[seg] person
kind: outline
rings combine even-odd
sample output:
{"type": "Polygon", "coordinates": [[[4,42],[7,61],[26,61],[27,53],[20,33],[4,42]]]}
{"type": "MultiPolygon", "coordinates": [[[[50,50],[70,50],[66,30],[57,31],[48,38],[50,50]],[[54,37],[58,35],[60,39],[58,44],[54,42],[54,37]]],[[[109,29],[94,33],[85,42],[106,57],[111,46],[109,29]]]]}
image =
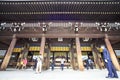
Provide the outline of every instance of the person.
{"type": "Polygon", "coordinates": [[[88,71],[89,67],[92,69],[93,69],[93,62],[89,57],[86,61],[86,67],[88,71]]]}
{"type": "Polygon", "coordinates": [[[37,60],[36,73],[41,73],[42,67],[42,58],[43,60],[42,55],[41,55],[39,56],[38,56],[37,60]]]}
{"type": "Polygon", "coordinates": [[[93,68],[93,63],[92,59],[89,58],[88,61],[89,66],[92,70],[93,68]]]}
{"type": "Polygon", "coordinates": [[[35,63],[33,69],[34,70],[36,70],[37,62],[37,58],[35,58],[34,63],[35,63]]]}
{"type": "Polygon", "coordinates": [[[51,63],[51,69],[53,72],[55,64],[55,63],[54,59],[51,63]]]}
{"type": "Polygon", "coordinates": [[[27,58],[24,58],[23,61],[22,70],[23,68],[26,69],[27,62],[27,58]]]}
{"type": "Polygon", "coordinates": [[[118,78],[118,76],[115,68],[114,67],[114,66],[110,57],[110,53],[108,51],[105,47],[102,47],[103,51],[103,55],[104,61],[106,65],[106,67],[108,71],[108,76],[105,78],[118,78]]]}
{"type": "Polygon", "coordinates": [[[64,68],[64,61],[65,61],[63,57],[61,59],[61,68],[62,72],[64,68]]]}
{"type": "Polygon", "coordinates": [[[86,58],[85,62],[85,66],[87,69],[88,71],[89,67],[88,58],[87,60],[86,58]]]}

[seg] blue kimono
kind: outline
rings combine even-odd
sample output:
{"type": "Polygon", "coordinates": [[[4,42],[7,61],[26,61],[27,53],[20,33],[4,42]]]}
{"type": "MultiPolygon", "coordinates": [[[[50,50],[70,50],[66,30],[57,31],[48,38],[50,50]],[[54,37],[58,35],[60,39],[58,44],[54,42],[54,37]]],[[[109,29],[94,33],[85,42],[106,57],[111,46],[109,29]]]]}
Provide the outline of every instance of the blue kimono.
{"type": "Polygon", "coordinates": [[[114,64],[113,66],[112,61],[110,57],[110,54],[106,48],[104,49],[103,50],[103,55],[106,67],[108,71],[108,76],[105,78],[118,78],[118,77],[115,67],[114,69],[114,64]]]}

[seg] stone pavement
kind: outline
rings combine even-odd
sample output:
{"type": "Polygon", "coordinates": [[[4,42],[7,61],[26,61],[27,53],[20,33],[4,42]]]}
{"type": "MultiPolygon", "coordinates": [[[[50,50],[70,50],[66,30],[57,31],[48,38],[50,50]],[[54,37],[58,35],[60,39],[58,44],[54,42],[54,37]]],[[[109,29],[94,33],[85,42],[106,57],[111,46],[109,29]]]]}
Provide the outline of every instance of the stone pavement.
{"type": "Polygon", "coordinates": [[[14,69],[8,69],[5,71],[0,71],[0,80],[120,80],[120,72],[117,72],[119,76],[119,77],[118,79],[114,78],[111,79],[105,78],[107,74],[107,70],[106,69],[102,70],[96,69],[91,70],[90,68],[90,70],[86,70],[82,71],[76,70],[77,71],[70,69],[65,69],[62,71],[58,68],[53,71],[49,70],[51,69],[44,71],[41,72],[43,73],[36,74],[35,71],[34,71],[31,69],[22,70],[14,69]]]}

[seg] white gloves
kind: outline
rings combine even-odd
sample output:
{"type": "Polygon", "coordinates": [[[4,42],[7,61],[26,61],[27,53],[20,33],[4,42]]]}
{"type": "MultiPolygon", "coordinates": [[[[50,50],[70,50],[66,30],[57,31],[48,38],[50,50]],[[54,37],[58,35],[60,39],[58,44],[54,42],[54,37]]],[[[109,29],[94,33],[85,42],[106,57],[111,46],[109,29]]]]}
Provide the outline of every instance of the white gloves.
{"type": "Polygon", "coordinates": [[[108,62],[106,58],[105,61],[106,62],[108,62]]]}

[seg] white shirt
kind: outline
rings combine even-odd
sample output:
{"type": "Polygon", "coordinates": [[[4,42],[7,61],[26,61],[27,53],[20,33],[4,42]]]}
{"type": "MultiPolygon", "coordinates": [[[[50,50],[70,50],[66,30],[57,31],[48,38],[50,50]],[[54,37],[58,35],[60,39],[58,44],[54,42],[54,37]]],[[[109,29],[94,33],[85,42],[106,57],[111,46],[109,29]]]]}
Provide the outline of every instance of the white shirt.
{"type": "Polygon", "coordinates": [[[39,56],[37,59],[38,64],[39,63],[42,63],[42,56],[39,56]]]}
{"type": "Polygon", "coordinates": [[[66,60],[62,59],[61,60],[61,64],[64,64],[64,61],[66,60]]]}

